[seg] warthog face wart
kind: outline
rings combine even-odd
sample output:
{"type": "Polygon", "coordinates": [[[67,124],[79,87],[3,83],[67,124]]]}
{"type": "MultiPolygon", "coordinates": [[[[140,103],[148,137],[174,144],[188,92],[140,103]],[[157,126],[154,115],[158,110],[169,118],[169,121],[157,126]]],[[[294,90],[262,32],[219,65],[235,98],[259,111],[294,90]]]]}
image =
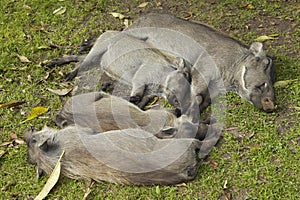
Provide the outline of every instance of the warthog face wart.
{"type": "Polygon", "coordinates": [[[251,45],[250,50],[250,54],[246,56],[242,62],[240,62],[241,70],[240,77],[241,75],[240,81],[241,80],[239,91],[240,96],[246,99],[252,103],[257,107],[262,110],[266,112],[271,112],[275,109],[274,102],[275,98],[274,97],[273,81],[274,77],[274,72],[272,59],[265,55],[262,49],[262,44],[256,42],[251,45]]]}

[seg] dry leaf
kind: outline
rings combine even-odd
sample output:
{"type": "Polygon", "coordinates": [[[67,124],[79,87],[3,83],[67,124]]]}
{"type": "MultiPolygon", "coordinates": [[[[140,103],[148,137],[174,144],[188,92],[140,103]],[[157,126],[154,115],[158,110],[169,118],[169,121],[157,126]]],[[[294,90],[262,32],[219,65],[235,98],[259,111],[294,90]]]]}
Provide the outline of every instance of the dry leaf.
{"type": "Polygon", "coordinates": [[[53,11],[53,14],[58,15],[64,14],[66,11],[66,7],[61,7],[53,11]]]}
{"type": "Polygon", "coordinates": [[[46,74],[42,79],[42,81],[46,81],[49,77],[50,76],[50,72],[46,72],[46,74]]]}
{"type": "Polygon", "coordinates": [[[185,183],[179,183],[181,184],[176,184],[177,187],[187,187],[187,184],[185,183]]]}
{"type": "MultiPolygon", "coordinates": [[[[224,193],[226,200],[231,200],[232,199],[232,195],[230,191],[230,190],[225,189],[224,192],[224,193]]],[[[222,197],[221,199],[223,199],[222,197]]]]}
{"type": "Polygon", "coordinates": [[[13,179],[12,181],[10,181],[5,185],[1,188],[1,191],[6,191],[10,189],[12,187],[16,185],[16,183],[13,179]]]}
{"type": "Polygon", "coordinates": [[[20,123],[23,123],[27,121],[31,120],[39,116],[40,115],[41,115],[47,112],[49,109],[44,107],[38,106],[32,109],[30,115],[27,117],[28,118],[20,123]]]}
{"type": "Polygon", "coordinates": [[[28,82],[32,83],[32,78],[30,74],[26,76],[28,77],[27,78],[28,82]]]}
{"type": "Polygon", "coordinates": [[[27,69],[29,67],[25,66],[23,67],[9,67],[5,68],[5,67],[0,69],[0,71],[22,71],[27,69]]]}
{"type": "Polygon", "coordinates": [[[257,151],[261,149],[261,146],[259,145],[255,145],[257,146],[252,146],[250,149],[251,152],[257,151]]]}
{"type": "Polygon", "coordinates": [[[92,190],[91,189],[95,182],[93,181],[92,181],[84,195],[84,198],[83,196],[82,200],[86,200],[89,195],[90,194],[92,190]]]}
{"type": "Polygon", "coordinates": [[[279,34],[269,34],[271,35],[267,35],[270,37],[279,37],[279,34]]]}
{"type": "Polygon", "coordinates": [[[44,28],[45,27],[39,27],[32,25],[30,25],[32,29],[36,30],[37,31],[42,31],[46,32],[44,28]]]}
{"type": "Polygon", "coordinates": [[[55,185],[57,182],[60,176],[61,166],[61,160],[64,154],[64,151],[63,151],[60,156],[60,157],[57,162],[56,165],[53,170],[49,178],[44,186],[42,190],[35,199],[36,200],[40,200],[44,199],[55,185]]]}
{"type": "Polygon", "coordinates": [[[48,46],[46,45],[42,45],[38,47],[39,50],[44,49],[52,49],[48,46]]]}
{"type": "Polygon", "coordinates": [[[268,40],[273,40],[278,38],[276,37],[280,36],[277,34],[273,34],[271,35],[265,36],[267,35],[259,36],[258,38],[254,39],[255,41],[260,42],[264,42],[268,40]]]}
{"type": "Polygon", "coordinates": [[[2,150],[0,150],[0,158],[7,152],[3,150],[2,150]]]}
{"type": "Polygon", "coordinates": [[[121,19],[121,20],[125,18],[126,17],[122,14],[114,12],[110,12],[109,15],[110,13],[113,17],[121,19]]]}
{"type": "Polygon", "coordinates": [[[254,7],[252,3],[249,3],[246,7],[246,9],[254,9],[254,7]]]}
{"type": "Polygon", "coordinates": [[[8,137],[9,137],[9,139],[13,140],[18,139],[18,136],[14,133],[10,133],[8,137]]]}
{"type": "Polygon", "coordinates": [[[19,58],[21,62],[31,63],[29,62],[31,62],[27,57],[20,55],[17,54],[17,55],[19,58]]]}
{"type": "Polygon", "coordinates": [[[68,89],[60,89],[54,90],[56,89],[47,88],[47,90],[51,92],[60,96],[65,96],[69,94],[73,89],[74,88],[68,89]]]}
{"type": "Polygon", "coordinates": [[[149,109],[153,107],[154,105],[155,107],[155,103],[158,102],[159,98],[160,97],[155,96],[157,97],[154,97],[153,101],[151,102],[146,106],[145,105],[145,109],[149,109]]]}
{"type": "Polygon", "coordinates": [[[138,8],[142,8],[146,7],[149,3],[150,2],[145,2],[141,3],[139,6],[138,4],[138,8]]]}
{"type": "Polygon", "coordinates": [[[2,142],[4,143],[0,144],[0,147],[7,147],[11,145],[13,143],[11,142],[2,142]]]}
{"type": "Polygon", "coordinates": [[[210,161],[209,164],[209,166],[215,169],[218,167],[218,163],[214,161],[210,161]]]}
{"type": "Polygon", "coordinates": [[[290,80],[287,80],[283,81],[278,81],[274,83],[274,87],[283,87],[288,85],[291,81],[290,80]]]}
{"type": "Polygon", "coordinates": [[[161,192],[159,186],[157,185],[155,190],[157,195],[160,196],[161,192]]]}
{"type": "Polygon", "coordinates": [[[73,84],[70,82],[62,82],[58,84],[60,85],[59,86],[63,87],[67,87],[72,86],[73,88],[73,84]]]}
{"type": "Polygon", "coordinates": [[[57,49],[55,48],[59,49],[63,48],[63,47],[57,44],[55,44],[51,39],[50,41],[50,48],[57,49]]]}
{"type": "Polygon", "coordinates": [[[242,6],[239,8],[246,9],[250,9],[248,10],[253,9],[254,9],[254,5],[251,3],[248,4],[244,6],[242,6]]]}
{"type": "Polygon", "coordinates": [[[0,108],[9,107],[14,107],[22,104],[26,102],[24,101],[18,101],[14,100],[9,102],[1,104],[0,103],[0,108]]]}
{"type": "Polygon", "coordinates": [[[129,26],[129,20],[127,19],[125,19],[124,22],[125,27],[128,28],[129,26]]]}
{"type": "Polygon", "coordinates": [[[274,83],[274,87],[282,87],[286,86],[291,83],[295,81],[297,81],[297,79],[292,79],[294,80],[288,80],[278,81],[274,83]]]}
{"type": "Polygon", "coordinates": [[[27,9],[31,9],[31,7],[27,5],[24,4],[22,7],[22,8],[27,9]]]}
{"type": "Polygon", "coordinates": [[[10,138],[8,139],[14,140],[12,141],[18,144],[24,144],[25,142],[25,141],[21,139],[14,133],[10,133],[8,137],[10,138]]]}
{"type": "Polygon", "coordinates": [[[183,18],[187,20],[193,17],[193,13],[189,11],[185,12],[184,10],[183,12],[181,12],[183,16],[183,18]]]}
{"type": "Polygon", "coordinates": [[[223,186],[223,189],[227,189],[227,187],[228,181],[226,179],[225,182],[223,186]]]}
{"type": "Polygon", "coordinates": [[[19,138],[18,138],[13,141],[16,143],[21,145],[26,143],[25,142],[25,141],[19,138]]]}

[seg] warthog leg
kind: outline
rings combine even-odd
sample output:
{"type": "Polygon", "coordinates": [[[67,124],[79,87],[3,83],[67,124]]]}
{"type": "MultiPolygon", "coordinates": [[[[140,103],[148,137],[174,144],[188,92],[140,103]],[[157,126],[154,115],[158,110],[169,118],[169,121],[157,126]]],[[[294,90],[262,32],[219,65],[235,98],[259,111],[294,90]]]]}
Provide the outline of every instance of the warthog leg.
{"type": "Polygon", "coordinates": [[[56,66],[60,66],[68,64],[72,62],[79,62],[83,60],[87,55],[88,54],[85,54],[81,55],[72,55],[64,56],[61,58],[57,58],[53,59],[50,63],[47,64],[47,67],[51,68],[56,66]]]}

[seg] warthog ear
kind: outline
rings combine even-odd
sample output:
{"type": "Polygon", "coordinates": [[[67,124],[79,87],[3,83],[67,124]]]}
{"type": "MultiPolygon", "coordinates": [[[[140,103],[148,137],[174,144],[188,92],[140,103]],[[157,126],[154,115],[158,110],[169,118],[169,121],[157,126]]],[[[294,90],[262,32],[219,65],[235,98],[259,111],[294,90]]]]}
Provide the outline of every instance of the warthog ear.
{"type": "Polygon", "coordinates": [[[54,130],[50,128],[45,126],[41,132],[37,135],[37,145],[41,150],[46,151],[47,151],[49,145],[52,145],[55,137],[55,132],[54,130]]]}
{"type": "Polygon", "coordinates": [[[166,127],[160,131],[160,132],[154,135],[157,137],[162,139],[171,138],[172,138],[176,135],[174,135],[176,130],[177,130],[176,128],[172,127],[166,127]]]}
{"type": "Polygon", "coordinates": [[[38,141],[38,146],[41,150],[46,151],[47,151],[48,147],[48,142],[47,144],[48,138],[43,137],[39,138],[42,140],[38,141]]]}
{"type": "Polygon", "coordinates": [[[176,57],[174,60],[174,64],[176,65],[178,71],[179,70],[184,70],[184,69],[186,65],[184,59],[180,57],[176,57]]]}
{"type": "Polygon", "coordinates": [[[24,138],[28,146],[31,136],[32,138],[32,135],[35,131],[34,127],[32,126],[31,125],[30,129],[25,131],[24,134],[24,138]]]}
{"type": "Polygon", "coordinates": [[[184,75],[189,82],[191,81],[190,72],[191,74],[191,67],[186,62],[183,58],[179,57],[176,57],[174,63],[176,64],[177,68],[177,70],[182,71],[184,75]]]}
{"type": "Polygon", "coordinates": [[[254,57],[261,57],[265,56],[265,54],[263,50],[263,44],[259,42],[256,42],[252,43],[250,47],[250,51],[256,56],[254,57]]]}

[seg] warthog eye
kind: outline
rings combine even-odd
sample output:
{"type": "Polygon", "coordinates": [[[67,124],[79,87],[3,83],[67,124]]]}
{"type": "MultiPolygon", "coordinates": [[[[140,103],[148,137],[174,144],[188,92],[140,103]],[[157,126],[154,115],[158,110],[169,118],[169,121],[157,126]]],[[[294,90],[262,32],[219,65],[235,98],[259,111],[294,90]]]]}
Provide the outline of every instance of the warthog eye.
{"type": "Polygon", "coordinates": [[[31,139],[31,143],[34,144],[37,142],[36,138],[34,137],[31,139]]]}
{"type": "Polygon", "coordinates": [[[264,83],[261,84],[255,87],[261,92],[263,92],[268,86],[268,84],[264,82],[264,83]]]}

